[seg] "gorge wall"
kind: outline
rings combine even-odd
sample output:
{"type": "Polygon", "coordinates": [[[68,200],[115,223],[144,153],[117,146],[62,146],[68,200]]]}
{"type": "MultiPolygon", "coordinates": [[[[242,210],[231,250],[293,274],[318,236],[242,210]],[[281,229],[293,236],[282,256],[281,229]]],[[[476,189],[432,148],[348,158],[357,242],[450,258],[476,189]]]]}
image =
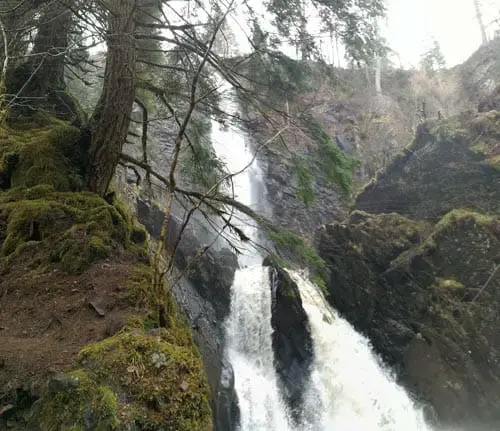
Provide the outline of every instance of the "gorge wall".
{"type": "Polygon", "coordinates": [[[500,389],[498,354],[500,341],[494,329],[497,325],[500,285],[498,270],[500,262],[500,166],[497,161],[500,150],[500,113],[493,110],[440,122],[430,122],[420,127],[414,143],[357,196],[355,210],[346,221],[327,225],[318,234],[318,249],[328,266],[328,300],[359,330],[370,338],[376,351],[395,369],[401,382],[421,400],[434,408],[432,415],[442,423],[496,429],[500,423],[497,411],[500,389]]]}

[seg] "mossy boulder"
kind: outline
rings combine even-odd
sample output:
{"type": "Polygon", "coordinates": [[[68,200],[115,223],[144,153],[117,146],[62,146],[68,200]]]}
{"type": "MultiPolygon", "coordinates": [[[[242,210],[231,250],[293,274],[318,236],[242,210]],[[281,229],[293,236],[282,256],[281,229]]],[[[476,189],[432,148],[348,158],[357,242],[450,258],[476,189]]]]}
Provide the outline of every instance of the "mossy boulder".
{"type": "Polygon", "coordinates": [[[500,113],[496,111],[488,111],[471,117],[467,115],[457,118],[429,122],[419,127],[415,141],[367,186],[356,198],[356,208],[373,213],[386,213],[395,212],[412,218],[437,220],[453,209],[464,207],[481,212],[494,212],[500,215],[500,113]]]}
{"type": "Polygon", "coordinates": [[[119,426],[119,406],[118,397],[108,386],[97,384],[83,369],[69,373],[68,375],[60,374],[51,379],[48,384],[48,393],[36,407],[32,420],[32,426],[39,425],[42,430],[116,430],[119,426]]]}
{"type": "Polygon", "coordinates": [[[431,229],[432,225],[425,222],[417,222],[396,214],[371,214],[361,211],[354,211],[348,220],[342,223],[336,223],[325,226],[319,233],[319,254],[326,262],[328,269],[327,295],[331,293],[332,286],[348,286],[348,288],[335,289],[335,307],[345,315],[351,323],[364,327],[371,320],[378,275],[388,268],[391,261],[405,251],[419,243],[431,229]]]}
{"type": "Polygon", "coordinates": [[[4,125],[0,126],[0,188],[5,189],[13,187],[31,187],[42,184],[50,185],[59,191],[70,191],[80,190],[84,184],[87,166],[88,139],[82,134],[81,130],[53,117],[44,117],[39,114],[31,119],[29,124],[4,125]]]}
{"type": "Polygon", "coordinates": [[[36,266],[53,263],[69,274],[78,274],[95,261],[106,257],[113,253],[133,246],[145,256],[146,252],[144,244],[140,245],[133,244],[130,240],[136,230],[130,216],[119,204],[112,205],[94,194],[82,192],[76,193],[55,191],[52,186],[41,185],[31,188],[16,188],[0,194],[0,263],[4,271],[22,254],[25,261],[26,255],[23,251],[30,247],[31,263],[36,266]]]}
{"type": "Polygon", "coordinates": [[[429,224],[412,220],[396,215],[382,215],[355,213],[348,221],[327,226],[320,234],[319,249],[329,268],[328,299],[357,329],[369,337],[375,349],[396,371],[401,382],[423,402],[433,405],[439,419],[446,424],[492,423],[494,429],[500,428],[500,415],[496,407],[500,402],[500,364],[497,359],[500,352],[500,339],[497,329],[500,322],[500,275],[497,271],[500,260],[500,217],[466,210],[454,210],[429,229],[429,224]]]}
{"type": "Polygon", "coordinates": [[[42,429],[115,430],[147,429],[152,430],[191,431],[195,430],[208,431],[212,429],[212,415],[209,403],[209,388],[203,369],[203,364],[190,338],[185,336],[186,332],[181,330],[181,335],[174,334],[172,328],[151,336],[139,328],[135,328],[118,334],[103,341],[86,346],[79,354],[79,369],[69,374],[69,383],[56,385],[56,390],[49,388],[35,412],[35,420],[39,420],[42,429]]]}

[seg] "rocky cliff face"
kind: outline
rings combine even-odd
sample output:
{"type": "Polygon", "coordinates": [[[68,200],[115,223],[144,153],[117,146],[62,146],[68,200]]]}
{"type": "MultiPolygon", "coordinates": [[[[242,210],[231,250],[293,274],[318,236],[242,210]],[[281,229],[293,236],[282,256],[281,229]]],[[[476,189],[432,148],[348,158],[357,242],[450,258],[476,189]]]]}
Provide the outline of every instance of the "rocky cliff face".
{"type": "Polygon", "coordinates": [[[496,430],[500,425],[500,416],[496,407],[500,401],[500,365],[498,358],[500,339],[495,329],[498,324],[498,305],[500,301],[500,171],[497,158],[500,153],[499,116],[498,111],[487,111],[469,118],[463,117],[453,121],[430,123],[420,128],[415,142],[369,185],[356,199],[357,210],[343,223],[334,223],[323,228],[318,235],[319,252],[328,265],[328,300],[359,330],[370,338],[376,351],[395,369],[401,382],[422,401],[433,407],[437,421],[450,425],[486,426],[496,430]]]}
{"type": "Polygon", "coordinates": [[[379,174],[376,180],[371,182],[356,199],[356,209],[377,213],[395,212],[417,219],[436,219],[455,208],[464,207],[486,212],[500,212],[500,114],[497,110],[476,115],[473,119],[462,118],[432,122],[420,127],[415,141],[400,154],[387,169],[379,174]]]}
{"type": "Polygon", "coordinates": [[[465,63],[458,66],[453,70],[461,84],[462,90],[460,96],[461,98],[469,101],[474,106],[479,105],[481,111],[485,110],[482,106],[491,96],[500,83],[500,58],[497,53],[500,52],[500,37],[496,37],[487,44],[480,47],[465,63]]]}
{"type": "MultiPolygon", "coordinates": [[[[236,255],[227,249],[216,250],[212,249],[204,250],[204,246],[197,238],[191,230],[186,230],[175,253],[174,258],[178,279],[173,288],[174,297],[185,315],[193,330],[194,339],[200,350],[212,391],[212,400],[215,417],[215,426],[217,430],[226,430],[233,429],[238,417],[237,400],[234,388],[234,378],[232,368],[224,359],[223,324],[230,311],[230,292],[238,262],[236,255]]],[[[153,202],[137,199],[137,218],[155,239],[159,236],[165,214],[153,202]]],[[[169,220],[166,245],[167,251],[173,249],[182,223],[173,216],[169,220]]]]}
{"type": "Polygon", "coordinates": [[[272,220],[279,226],[290,229],[305,237],[311,237],[318,226],[334,219],[342,219],[345,215],[345,202],[337,190],[325,181],[319,178],[313,183],[312,187],[316,197],[315,202],[308,206],[298,198],[298,189],[296,175],[296,169],[288,158],[278,151],[268,149],[265,153],[264,164],[267,168],[265,172],[264,181],[269,198],[268,200],[270,207],[272,220]]]}
{"type": "Polygon", "coordinates": [[[497,311],[500,298],[500,278],[497,274],[500,252],[500,221],[497,217],[457,210],[448,214],[428,233],[428,225],[395,215],[372,215],[356,212],[348,222],[327,226],[321,234],[320,251],[331,272],[328,284],[328,300],[360,331],[369,336],[375,348],[389,364],[395,368],[402,383],[422,400],[433,406],[439,419],[447,423],[462,424],[467,421],[500,424],[500,417],[497,410],[500,388],[498,353],[500,348],[500,339],[495,328],[500,323],[497,311]]]}

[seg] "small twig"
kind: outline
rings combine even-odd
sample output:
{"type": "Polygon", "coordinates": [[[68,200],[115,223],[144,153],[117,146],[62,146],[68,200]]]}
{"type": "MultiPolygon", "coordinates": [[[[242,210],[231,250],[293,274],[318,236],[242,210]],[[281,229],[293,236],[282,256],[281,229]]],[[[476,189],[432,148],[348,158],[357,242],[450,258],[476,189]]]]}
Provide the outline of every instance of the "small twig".
{"type": "Polygon", "coordinates": [[[500,268],[500,264],[496,264],[498,265],[494,265],[493,271],[491,273],[489,277],[485,283],[474,297],[471,302],[473,302],[479,297],[489,284],[490,282],[496,274],[499,268],[500,268]]]}

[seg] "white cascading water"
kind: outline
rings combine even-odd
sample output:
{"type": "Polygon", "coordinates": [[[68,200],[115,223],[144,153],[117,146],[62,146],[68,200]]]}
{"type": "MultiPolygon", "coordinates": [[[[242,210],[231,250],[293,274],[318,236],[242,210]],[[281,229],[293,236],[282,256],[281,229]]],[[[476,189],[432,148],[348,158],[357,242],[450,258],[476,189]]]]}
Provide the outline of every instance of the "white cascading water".
{"type": "MultiPolygon", "coordinates": [[[[261,430],[288,430],[285,406],[278,390],[277,378],[273,363],[271,315],[271,296],[267,269],[262,267],[262,257],[255,248],[247,247],[239,258],[240,269],[236,271],[231,294],[231,312],[226,324],[226,354],[233,368],[235,377],[235,388],[238,398],[240,413],[240,431],[261,430]]],[[[221,125],[214,121],[212,125],[212,145],[218,157],[225,162],[230,172],[238,172],[247,166],[252,162],[253,156],[244,133],[233,125],[221,125]]],[[[255,161],[248,169],[233,178],[235,198],[251,208],[258,205],[258,197],[252,194],[253,189],[252,184],[262,180],[262,173],[255,161]]],[[[258,231],[254,222],[242,213],[238,213],[233,221],[253,242],[258,239],[258,231]]],[[[236,113],[237,105],[232,92],[228,91],[221,104],[224,111],[231,114],[236,113]]]]}
{"type": "MultiPolygon", "coordinates": [[[[278,380],[273,362],[271,314],[271,290],[268,268],[262,267],[262,257],[257,250],[248,248],[239,259],[241,269],[236,272],[231,295],[231,310],[226,325],[226,353],[233,368],[240,412],[240,431],[430,431],[421,414],[403,388],[397,385],[388,371],[382,367],[370,348],[367,340],[357,332],[328,305],[317,288],[295,271],[288,271],[298,286],[304,307],[309,319],[314,349],[314,356],[309,387],[304,388],[304,408],[307,412],[307,423],[293,425],[278,387],[278,380]]],[[[214,121],[212,125],[212,144],[218,157],[225,162],[230,172],[237,172],[250,163],[253,157],[245,134],[233,125],[222,126],[214,121]]],[[[255,207],[262,198],[251,193],[262,180],[262,173],[255,161],[250,168],[233,178],[235,197],[249,207],[255,207]]],[[[237,223],[254,242],[258,237],[258,230],[248,217],[239,213],[237,223]]],[[[232,114],[238,109],[232,91],[226,89],[227,93],[223,99],[222,110],[232,114]]]]}
{"type": "Polygon", "coordinates": [[[368,340],[354,330],[352,326],[330,307],[317,287],[296,272],[289,271],[290,276],[297,284],[310,325],[314,349],[314,359],[311,372],[310,391],[306,390],[305,409],[309,412],[313,411],[315,419],[311,429],[349,431],[359,430],[374,431],[419,431],[430,430],[424,420],[423,413],[416,407],[403,388],[397,385],[390,373],[383,368],[371,350],[368,340]]]}

